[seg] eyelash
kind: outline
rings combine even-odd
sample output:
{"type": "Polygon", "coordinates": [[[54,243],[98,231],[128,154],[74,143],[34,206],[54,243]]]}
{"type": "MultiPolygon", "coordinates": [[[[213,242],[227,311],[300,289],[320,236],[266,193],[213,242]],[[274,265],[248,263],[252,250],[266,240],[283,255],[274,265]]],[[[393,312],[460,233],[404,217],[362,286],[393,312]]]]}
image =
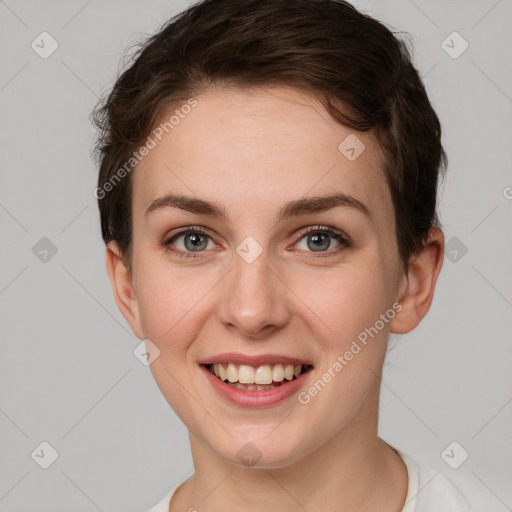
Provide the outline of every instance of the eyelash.
{"type": "MultiPolygon", "coordinates": [[[[337,254],[346,248],[352,247],[353,244],[346,235],[328,226],[318,225],[305,228],[299,232],[299,238],[295,245],[307,235],[312,234],[325,234],[340,242],[341,247],[324,252],[320,251],[314,256],[305,256],[306,258],[313,259],[320,257],[328,257],[337,254]]],[[[195,254],[192,252],[177,251],[170,248],[171,244],[180,236],[188,234],[198,234],[212,239],[211,235],[199,227],[193,226],[189,226],[177,232],[163,242],[163,247],[179,257],[190,258],[194,258],[201,257],[204,251],[199,251],[195,254]]],[[[309,253],[315,254],[315,250],[309,253]]]]}

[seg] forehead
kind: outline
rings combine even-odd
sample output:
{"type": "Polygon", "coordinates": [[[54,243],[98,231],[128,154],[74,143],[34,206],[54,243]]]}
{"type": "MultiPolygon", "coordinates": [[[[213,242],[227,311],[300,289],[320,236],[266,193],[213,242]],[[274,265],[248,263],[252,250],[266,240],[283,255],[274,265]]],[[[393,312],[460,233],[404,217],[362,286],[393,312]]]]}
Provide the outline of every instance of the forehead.
{"type": "Polygon", "coordinates": [[[287,87],[274,87],[263,89],[218,88],[209,90],[194,98],[198,103],[192,108],[181,109],[179,104],[161,117],[160,127],[174,115],[172,127],[168,124],[160,140],[154,136],[155,144],[137,167],[133,177],[135,210],[145,211],[152,201],[166,193],[176,193],[199,197],[225,205],[227,212],[246,211],[248,205],[264,204],[266,208],[278,208],[285,202],[307,196],[316,196],[338,192],[348,194],[368,206],[375,216],[389,216],[391,205],[388,188],[382,171],[383,161],[382,152],[371,132],[356,132],[334,121],[320,103],[312,96],[287,87]]]}

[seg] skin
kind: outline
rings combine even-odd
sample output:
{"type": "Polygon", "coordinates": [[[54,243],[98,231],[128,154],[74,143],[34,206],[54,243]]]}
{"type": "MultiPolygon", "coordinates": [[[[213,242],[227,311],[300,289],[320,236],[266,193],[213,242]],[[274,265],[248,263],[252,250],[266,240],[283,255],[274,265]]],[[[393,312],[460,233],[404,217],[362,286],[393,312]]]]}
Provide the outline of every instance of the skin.
{"type": "Polygon", "coordinates": [[[378,403],[381,375],[389,332],[404,334],[415,328],[429,310],[443,257],[444,234],[434,227],[422,251],[412,257],[405,271],[398,253],[393,203],[383,174],[383,155],[371,132],[356,133],[366,148],[355,161],[349,161],[337,147],[353,131],[335,122],[312,96],[284,86],[261,89],[210,89],[197,96],[198,104],[144,159],[133,172],[133,264],[131,273],[114,241],[107,245],[107,267],[116,302],[137,337],[151,340],[161,352],[150,368],[163,395],[188,428],[196,474],[179,487],[171,502],[171,510],[219,511],[226,508],[241,511],[357,510],[397,512],[404,506],[408,481],[406,468],[398,454],[377,436],[378,403]],[[374,324],[397,301],[403,309],[305,406],[294,395],[276,406],[248,410],[229,404],[216,394],[197,365],[199,360],[224,352],[285,354],[311,361],[314,367],[304,389],[317,380],[366,328],[374,324]],[[276,222],[278,209],[287,201],[333,193],[346,193],[368,206],[371,218],[354,208],[342,207],[276,222]],[[154,199],[172,192],[219,203],[228,214],[227,221],[168,207],[144,213],[154,199]],[[184,245],[185,235],[174,240],[173,249],[200,257],[188,258],[175,255],[163,244],[178,228],[199,225],[211,234],[207,247],[195,253],[184,245]],[[300,235],[299,229],[320,224],[345,232],[354,244],[347,248],[331,237],[329,249],[316,249],[309,235],[300,235]],[[254,262],[246,263],[235,250],[248,235],[254,238],[264,250],[254,262]],[[261,455],[254,467],[243,466],[236,453],[250,441],[261,455]]]}

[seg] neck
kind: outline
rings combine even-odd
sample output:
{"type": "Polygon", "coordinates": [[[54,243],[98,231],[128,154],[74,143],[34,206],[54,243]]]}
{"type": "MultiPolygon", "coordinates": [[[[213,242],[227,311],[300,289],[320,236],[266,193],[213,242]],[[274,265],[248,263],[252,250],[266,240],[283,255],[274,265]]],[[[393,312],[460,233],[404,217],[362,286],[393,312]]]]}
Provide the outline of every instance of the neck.
{"type": "Polygon", "coordinates": [[[393,512],[402,510],[406,498],[408,481],[406,467],[396,452],[377,436],[378,388],[369,395],[351,422],[323,445],[290,465],[280,468],[262,468],[240,467],[221,458],[198,438],[190,433],[192,452],[196,474],[179,487],[172,501],[172,510],[197,510],[207,512],[233,508],[241,512],[280,512],[284,509],[291,512],[309,510],[337,510],[341,512],[364,509],[368,511],[393,512]]]}

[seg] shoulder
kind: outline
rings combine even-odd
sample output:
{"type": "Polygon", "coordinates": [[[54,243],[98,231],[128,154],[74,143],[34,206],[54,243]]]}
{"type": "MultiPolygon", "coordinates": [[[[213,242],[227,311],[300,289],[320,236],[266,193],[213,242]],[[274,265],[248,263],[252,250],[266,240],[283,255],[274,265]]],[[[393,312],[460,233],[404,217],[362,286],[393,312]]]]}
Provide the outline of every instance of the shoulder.
{"type": "MultiPolygon", "coordinates": [[[[471,509],[466,499],[460,490],[444,474],[429,467],[419,465],[412,459],[405,454],[397,450],[407,467],[409,480],[408,491],[405,506],[401,512],[471,512],[471,509]]],[[[170,502],[176,490],[179,486],[177,486],[166,494],[157,504],[146,512],[169,512],[170,502]]]]}
{"type": "Polygon", "coordinates": [[[170,502],[178,486],[177,486],[169,492],[155,505],[150,509],[146,512],[169,512],[170,502]]]}
{"type": "Polygon", "coordinates": [[[469,504],[463,494],[447,476],[433,468],[418,464],[405,454],[399,453],[407,466],[409,477],[409,490],[404,511],[419,512],[472,512],[469,504]]]}
{"type": "Polygon", "coordinates": [[[470,507],[466,499],[462,493],[446,475],[431,468],[422,466],[418,466],[420,479],[420,487],[418,495],[417,510],[414,512],[470,512],[470,507]]]}

